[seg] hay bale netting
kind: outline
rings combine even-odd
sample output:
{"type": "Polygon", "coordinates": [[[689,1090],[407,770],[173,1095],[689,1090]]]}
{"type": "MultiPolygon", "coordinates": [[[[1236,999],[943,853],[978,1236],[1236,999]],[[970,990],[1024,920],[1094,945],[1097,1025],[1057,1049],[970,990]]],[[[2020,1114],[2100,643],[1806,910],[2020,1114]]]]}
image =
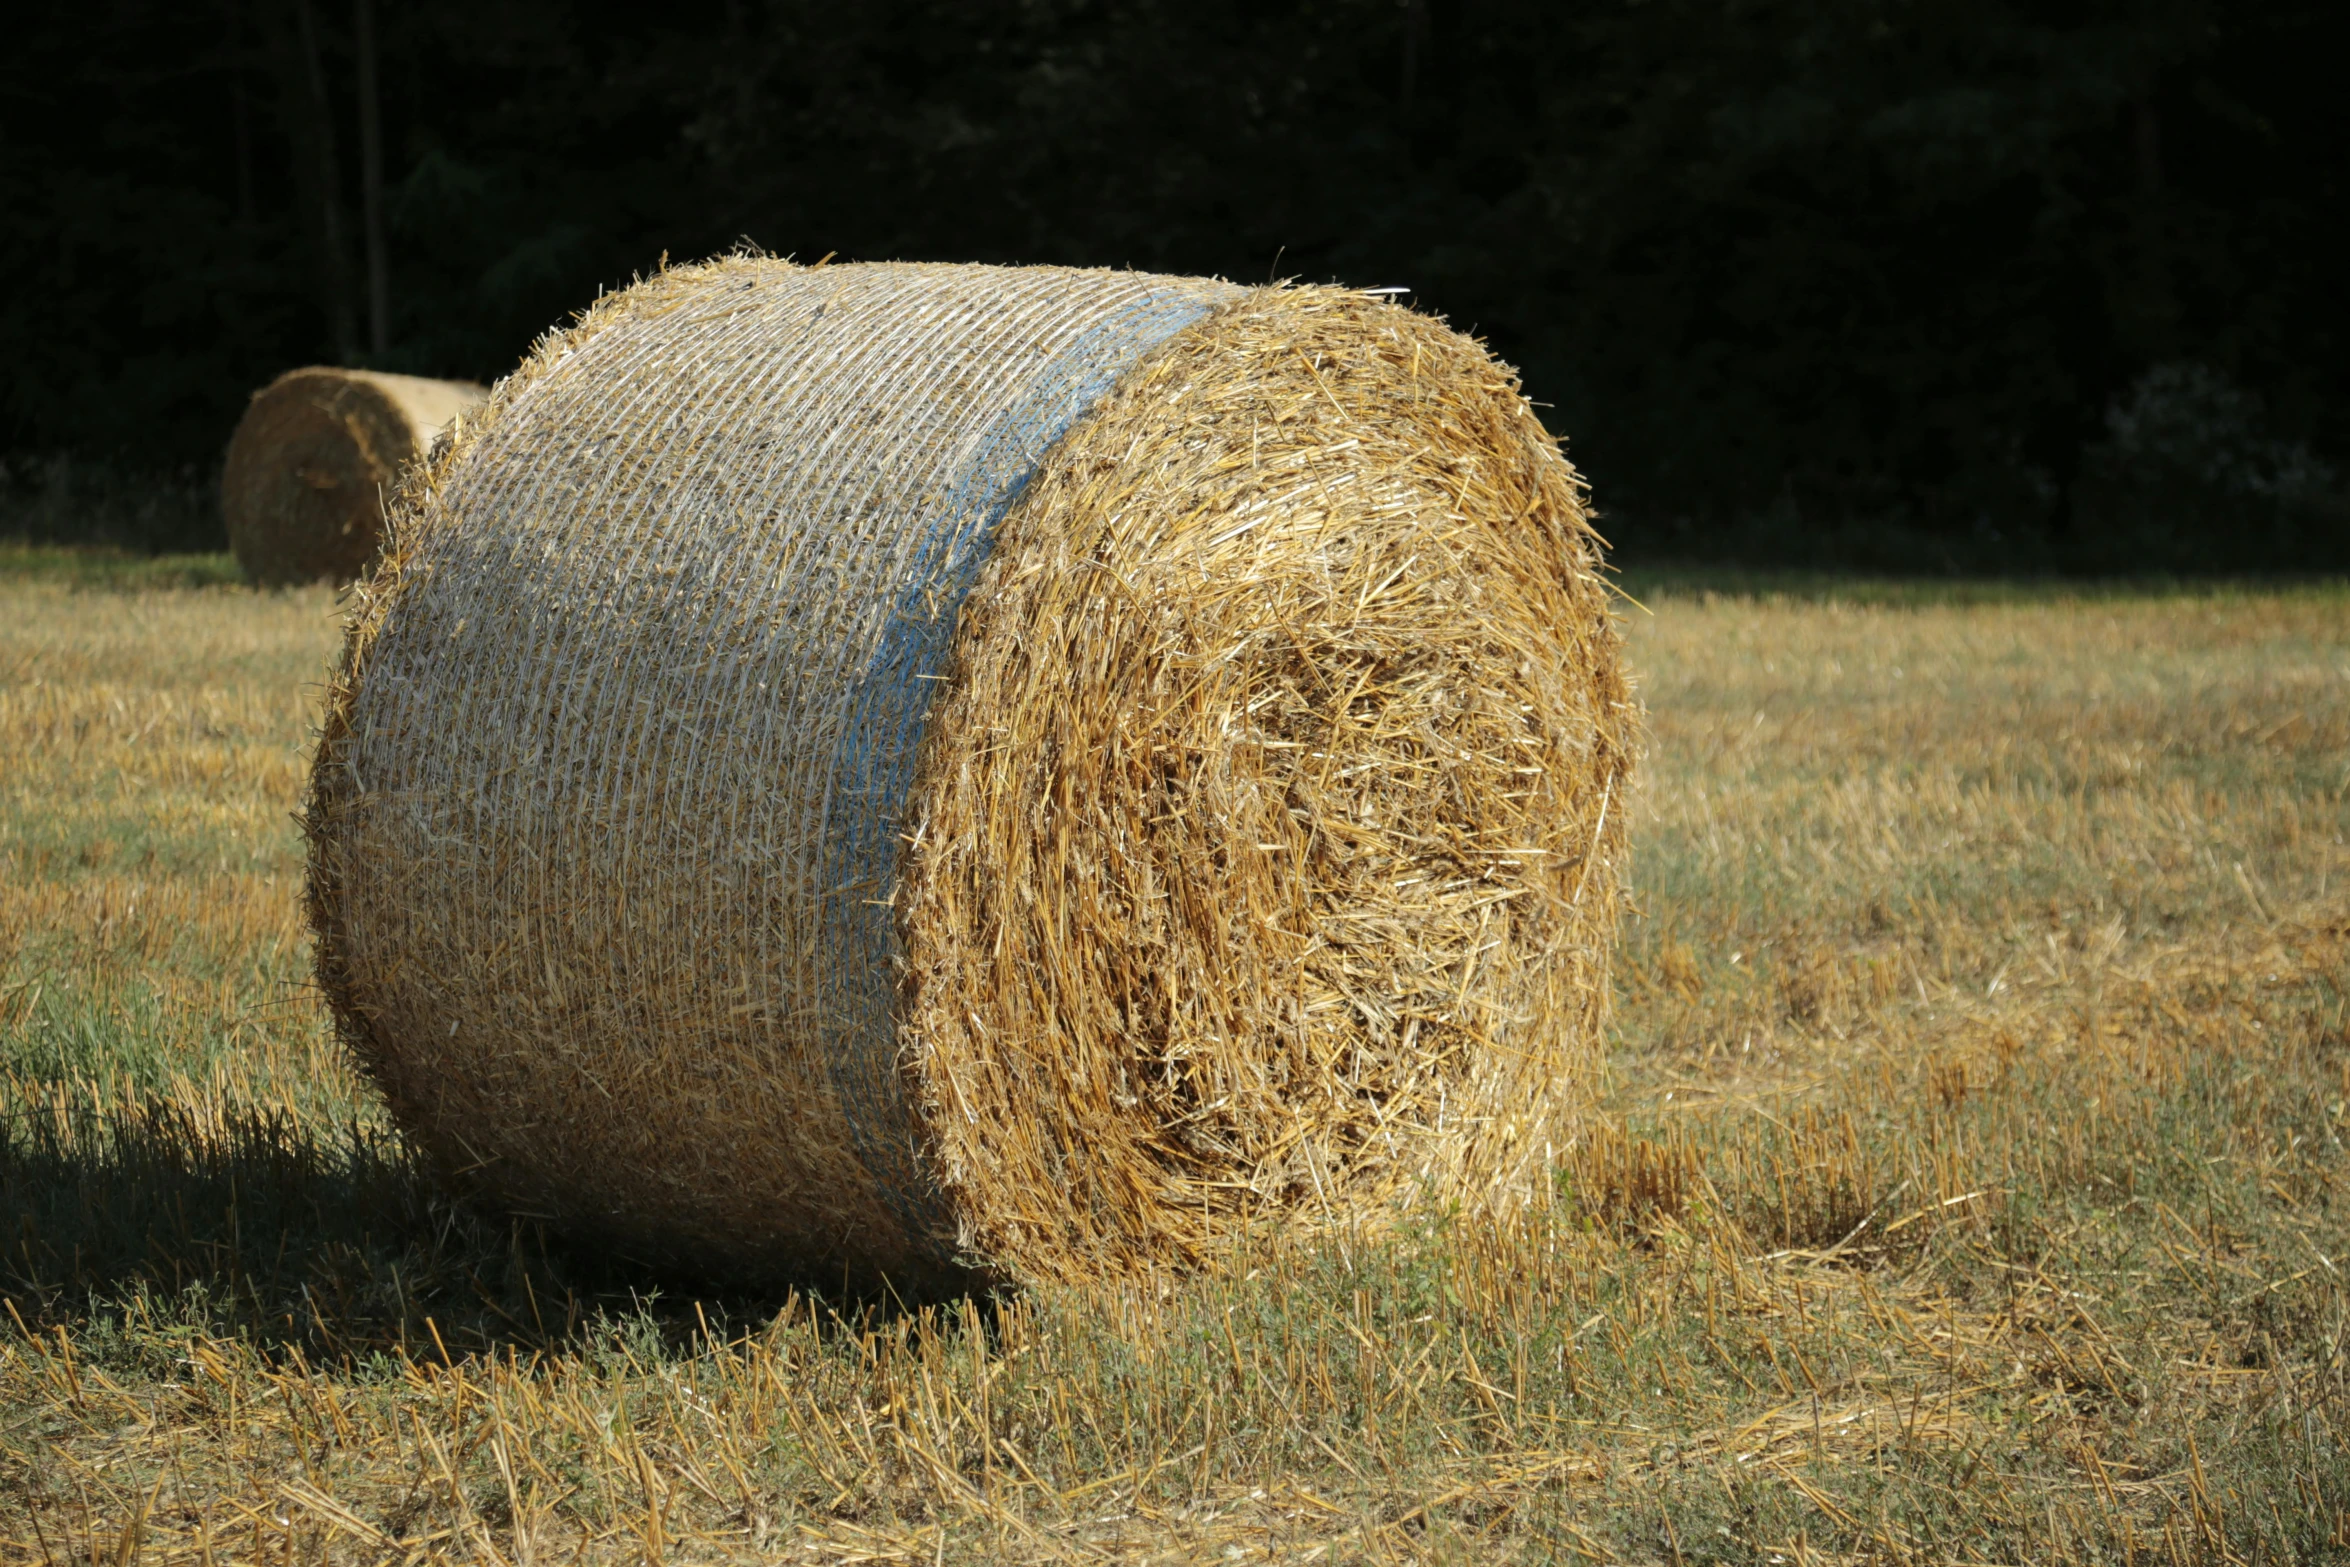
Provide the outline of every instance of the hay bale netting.
{"type": "Polygon", "coordinates": [[[466,1186],[634,1253],[719,1271],[934,1287],[1195,1265],[1256,1223],[1349,1224],[1419,1193],[1499,1204],[1539,1191],[1589,1095],[1607,1001],[1633,712],[1581,485],[1501,364],[1441,323],[1363,294],[1109,272],[729,260],[668,271],[610,298],[540,349],[404,492],[329,697],[308,812],[320,975],[348,1042],[415,1140],[466,1186]]]}
{"type": "Polygon", "coordinates": [[[248,577],[261,584],[350,581],[366,569],[380,546],[384,497],[406,467],[427,453],[435,436],[460,413],[479,404],[487,394],[480,385],[330,367],[309,367],[288,372],[254,394],[230,441],[223,468],[222,506],[230,544],[248,577]]]}

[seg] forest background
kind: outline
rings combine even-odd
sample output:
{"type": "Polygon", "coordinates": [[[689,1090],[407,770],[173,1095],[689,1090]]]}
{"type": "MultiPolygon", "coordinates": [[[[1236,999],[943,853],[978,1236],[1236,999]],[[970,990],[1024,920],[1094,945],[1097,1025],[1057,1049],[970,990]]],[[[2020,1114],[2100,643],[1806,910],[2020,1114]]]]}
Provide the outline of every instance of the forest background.
{"type": "Polygon", "coordinates": [[[1975,0],[867,0],[743,0],[665,7],[527,0],[98,0],[21,14],[0,62],[0,534],[161,550],[218,548],[217,457],[249,391],[286,367],[319,360],[492,380],[542,331],[636,273],[748,242],[796,258],[1045,261],[1401,287],[1510,359],[1594,486],[1619,558],[1951,572],[2273,572],[2350,568],[2350,372],[2341,271],[2350,9],[2321,0],[2065,0],[2014,6],[1975,0]]]}

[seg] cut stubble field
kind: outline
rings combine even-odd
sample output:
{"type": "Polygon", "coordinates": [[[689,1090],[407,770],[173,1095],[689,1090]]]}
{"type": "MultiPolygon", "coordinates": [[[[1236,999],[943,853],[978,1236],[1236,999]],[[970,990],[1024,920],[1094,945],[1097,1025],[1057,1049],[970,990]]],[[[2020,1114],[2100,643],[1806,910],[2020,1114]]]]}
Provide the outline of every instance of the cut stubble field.
{"type": "Polygon", "coordinates": [[[1266,1238],[1234,1273],[909,1311],[658,1282],[438,1198],[341,1058],[309,978],[296,807],[339,611],[325,592],[267,593],[20,553],[0,565],[0,1559],[54,1562],[804,1560],[2350,1561],[2350,595],[2335,587],[2086,593],[1635,581],[1626,629],[1649,721],[1606,1111],[1559,1168],[1555,1201],[1502,1222],[1437,1213],[1308,1244],[1266,1238]]]}

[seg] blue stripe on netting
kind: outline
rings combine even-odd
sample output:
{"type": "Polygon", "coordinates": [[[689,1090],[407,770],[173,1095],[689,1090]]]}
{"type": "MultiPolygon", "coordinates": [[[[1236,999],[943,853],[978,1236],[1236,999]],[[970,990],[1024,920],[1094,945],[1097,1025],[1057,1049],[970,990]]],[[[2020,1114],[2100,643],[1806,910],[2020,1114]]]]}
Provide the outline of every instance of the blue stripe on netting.
{"type": "Polygon", "coordinates": [[[1084,331],[1030,379],[1020,396],[993,421],[935,509],[920,520],[920,541],[839,736],[824,812],[827,933],[837,958],[830,1072],[857,1152],[911,1235],[942,1252],[952,1246],[951,1225],[938,1192],[922,1166],[899,1070],[896,1013],[903,959],[890,900],[920,739],[943,675],[960,608],[991,551],[996,528],[1027,486],[1046,451],[1143,355],[1210,311],[1214,301],[1172,291],[1147,296],[1084,331]]]}

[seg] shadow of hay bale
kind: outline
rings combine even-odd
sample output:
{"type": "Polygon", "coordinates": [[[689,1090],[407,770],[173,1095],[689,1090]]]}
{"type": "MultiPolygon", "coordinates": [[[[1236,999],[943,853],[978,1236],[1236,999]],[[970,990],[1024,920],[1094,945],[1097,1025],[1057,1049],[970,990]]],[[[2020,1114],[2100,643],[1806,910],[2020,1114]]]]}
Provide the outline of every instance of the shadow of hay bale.
{"type": "MultiPolygon", "coordinates": [[[[265,1109],[199,1116],[184,1106],[154,1100],[110,1109],[44,1107],[0,1120],[0,1294],[30,1327],[126,1312],[144,1325],[241,1338],[267,1354],[296,1350],[313,1359],[356,1359],[403,1350],[414,1356],[575,1347],[610,1335],[618,1318],[685,1345],[709,1322],[765,1322],[787,1296],[716,1285],[669,1299],[661,1287],[677,1280],[609,1251],[574,1248],[527,1221],[493,1221],[453,1205],[396,1137],[349,1125],[328,1139],[293,1116],[265,1109]]],[[[858,1303],[830,1300],[815,1279],[800,1287],[826,1311],[855,1311],[858,1303]]]]}

